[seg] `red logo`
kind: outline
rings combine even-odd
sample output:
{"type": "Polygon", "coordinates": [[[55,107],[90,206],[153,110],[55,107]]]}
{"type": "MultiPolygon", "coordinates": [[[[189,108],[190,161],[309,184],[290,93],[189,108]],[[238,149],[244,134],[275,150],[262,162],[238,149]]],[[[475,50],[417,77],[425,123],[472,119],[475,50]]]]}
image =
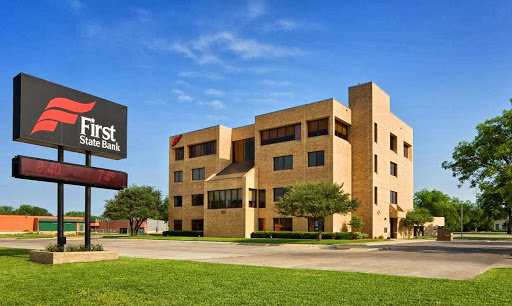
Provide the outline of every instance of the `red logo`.
{"type": "Polygon", "coordinates": [[[72,113],[86,113],[93,109],[96,101],[89,103],[81,103],[64,98],[54,98],[49,103],[35,125],[31,133],[32,134],[39,131],[45,131],[54,132],[58,122],[69,124],[75,124],[78,117],[78,115],[72,113]]]}
{"type": "Polygon", "coordinates": [[[174,137],[172,143],[172,147],[176,145],[179,141],[181,139],[182,135],[177,135],[179,136],[174,137]]]}

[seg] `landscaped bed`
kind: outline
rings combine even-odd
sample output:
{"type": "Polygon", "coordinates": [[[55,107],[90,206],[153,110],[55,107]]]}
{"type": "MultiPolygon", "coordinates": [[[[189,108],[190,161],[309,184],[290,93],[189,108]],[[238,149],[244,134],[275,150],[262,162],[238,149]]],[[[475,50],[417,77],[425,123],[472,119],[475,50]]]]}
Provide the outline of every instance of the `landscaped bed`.
{"type": "Polygon", "coordinates": [[[29,250],[5,248],[0,248],[0,289],[1,303],[7,305],[22,305],[45,304],[59,305],[70,304],[132,305],[153,304],[165,305],[172,304],[288,304],[292,305],[313,304],[335,304],[368,305],[399,304],[430,305],[435,304],[456,305],[508,305],[512,294],[512,268],[492,269],[473,280],[463,281],[315,270],[274,268],[168,260],[124,258],[114,261],[60,265],[55,266],[41,265],[28,261],[29,250]]]}

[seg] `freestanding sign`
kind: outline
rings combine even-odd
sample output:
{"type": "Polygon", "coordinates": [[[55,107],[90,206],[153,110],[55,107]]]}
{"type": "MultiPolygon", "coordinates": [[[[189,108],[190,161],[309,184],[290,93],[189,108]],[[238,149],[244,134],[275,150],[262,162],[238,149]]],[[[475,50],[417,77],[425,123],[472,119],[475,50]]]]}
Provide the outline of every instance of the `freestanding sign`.
{"type": "Polygon", "coordinates": [[[54,161],[22,156],[13,157],[13,177],[57,183],[58,245],[65,245],[63,220],[64,212],[64,184],[72,184],[85,186],[85,247],[90,248],[91,187],[115,189],[125,188],[127,184],[127,174],[119,171],[91,167],[91,155],[119,160],[127,157],[127,107],[92,95],[21,73],[13,79],[13,140],[58,149],[58,160],[54,161]],[[64,150],[85,153],[85,166],[73,164],[64,163],[64,150]]]}

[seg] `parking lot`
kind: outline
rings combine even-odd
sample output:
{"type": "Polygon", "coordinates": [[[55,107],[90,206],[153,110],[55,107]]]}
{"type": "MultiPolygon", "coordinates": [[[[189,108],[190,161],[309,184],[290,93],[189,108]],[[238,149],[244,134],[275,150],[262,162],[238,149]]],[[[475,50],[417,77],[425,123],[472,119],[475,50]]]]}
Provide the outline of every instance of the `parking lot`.
{"type": "MultiPolygon", "coordinates": [[[[504,241],[465,241],[441,242],[429,240],[415,242],[401,241],[355,246],[338,245],[338,247],[329,245],[257,244],[218,242],[158,240],[113,239],[93,238],[92,244],[103,244],[105,249],[119,252],[120,256],[143,258],[189,260],[207,262],[293,268],[299,268],[384,274],[410,276],[455,279],[471,279],[493,267],[512,267],[512,242],[504,241]]],[[[55,243],[55,239],[9,239],[0,239],[0,246],[35,249],[43,249],[48,243],[55,243]]],[[[71,237],[67,242],[73,245],[84,242],[71,237]]]]}

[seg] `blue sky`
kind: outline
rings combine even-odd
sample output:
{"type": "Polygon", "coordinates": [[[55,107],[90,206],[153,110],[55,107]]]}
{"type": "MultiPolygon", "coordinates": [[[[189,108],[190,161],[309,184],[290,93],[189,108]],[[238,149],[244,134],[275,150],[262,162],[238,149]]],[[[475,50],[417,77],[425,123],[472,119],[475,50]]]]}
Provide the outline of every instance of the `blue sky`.
{"type": "MultiPolygon", "coordinates": [[[[451,157],[452,150],[459,141],[473,139],[476,125],[512,106],[508,101],[512,93],[512,1],[321,1],[248,1],[114,1],[44,0],[40,1],[3,1],[0,13],[0,145],[0,205],[35,204],[56,213],[56,184],[11,179],[11,158],[17,154],[56,159],[56,150],[12,141],[12,78],[21,71],[128,106],[128,158],[122,162],[93,157],[92,165],[128,171],[130,183],[151,185],[161,190],[164,195],[168,193],[168,136],[219,124],[234,127],[252,123],[255,115],[333,97],[347,105],[347,87],[373,80],[391,96],[391,110],[414,128],[415,190],[435,188],[465,200],[474,200],[475,192],[468,188],[457,189],[457,181],[439,165],[451,157]]],[[[84,187],[65,186],[65,211],[83,210],[84,187]]],[[[105,200],[115,195],[113,191],[92,189],[92,214],[102,214],[105,200]]],[[[65,161],[84,163],[83,154],[65,153],[65,161]]]]}

